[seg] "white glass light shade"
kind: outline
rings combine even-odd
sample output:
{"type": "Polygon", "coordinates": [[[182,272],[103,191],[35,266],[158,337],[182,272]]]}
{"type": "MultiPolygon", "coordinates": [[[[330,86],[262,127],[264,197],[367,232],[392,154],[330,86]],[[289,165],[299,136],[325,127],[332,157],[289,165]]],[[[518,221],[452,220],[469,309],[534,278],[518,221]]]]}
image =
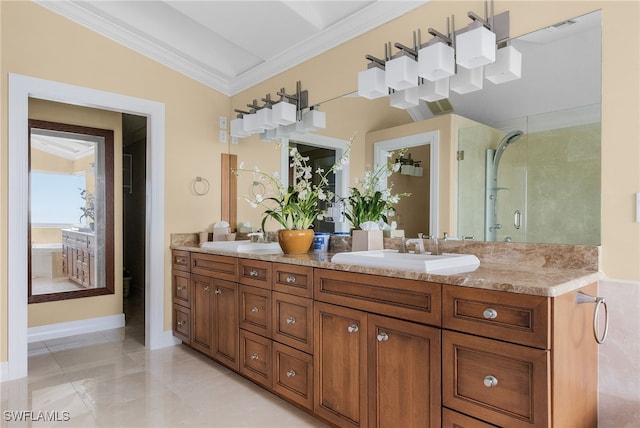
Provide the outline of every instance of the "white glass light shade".
{"type": "Polygon", "coordinates": [[[418,82],[418,63],[413,59],[405,55],[401,56],[386,62],[385,67],[385,85],[396,90],[401,90],[417,86],[418,82]]]}
{"type": "Polygon", "coordinates": [[[241,118],[237,118],[230,121],[230,133],[232,137],[237,137],[241,138],[246,137],[250,135],[250,133],[244,131],[244,125],[243,127],[244,120],[241,118]]]}
{"type": "Polygon", "coordinates": [[[279,125],[273,121],[272,116],[272,110],[269,108],[262,108],[256,112],[257,118],[257,126],[264,129],[274,129],[279,125]]]}
{"type": "Polygon", "coordinates": [[[303,122],[304,128],[308,131],[314,131],[326,128],[326,113],[318,110],[309,110],[303,114],[303,122]]]}
{"type": "Polygon", "coordinates": [[[413,175],[414,173],[415,167],[412,165],[402,165],[401,168],[401,175],[413,175]]]}
{"type": "Polygon", "coordinates": [[[276,138],[288,138],[292,135],[297,133],[297,129],[298,123],[294,122],[290,124],[285,126],[281,126],[275,129],[276,133],[276,138]]]}
{"type": "Polygon", "coordinates": [[[463,67],[458,67],[457,72],[454,76],[450,77],[450,90],[460,94],[464,94],[476,91],[482,89],[483,81],[483,67],[477,67],[472,69],[468,69],[463,67]]]}
{"type": "Polygon", "coordinates": [[[521,77],[522,54],[512,46],[507,46],[497,50],[496,62],[485,67],[485,78],[495,84],[498,84],[518,79],[521,77]]]}
{"type": "Polygon", "coordinates": [[[419,96],[418,98],[419,87],[414,87],[403,90],[397,91],[390,95],[390,106],[398,108],[405,109],[419,105],[419,96]]]}
{"type": "Polygon", "coordinates": [[[456,63],[466,68],[471,69],[495,62],[496,54],[496,35],[485,27],[482,26],[463,33],[456,36],[456,63]]]}
{"type": "Polygon", "coordinates": [[[424,167],[420,166],[415,166],[414,169],[413,176],[423,176],[424,172],[424,167]]]}
{"type": "Polygon", "coordinates": [[[385,82],[385,71],[377,67],[374,67],[358,73],[358,95],[370,99],[376,99],[388,95],[388,88],[385,82]]]}
{"type": "Polygon", "coordinates": [[[272,110],[272,121],[280,125],[288,125],[296,122],[296,105],[289,103],[285,101],[281,101],[273,105],[272,110]]]}
{"type": "Polygon", "coordinates": [[[418,57],[418,75],[430,81],[437,81],[455,74],[455,60],[454,49],[446,44],[438,41],[437,43],[427,46],[419,50],[418,57]]]}
{"type": "Polygon", "coordinates": [[[259,133],[265,130],[259,127],[257,123],[257,116],[256,112],[251,114],[245,115],[243,117],[243,127],[244,131],[250,134],[259,133]]]}
{"type": "Polygon", "coordinates": [[[449,97],[449,84],[450,78],[445,78],[432,82],[427,80],[423,84],[418,87],[418,94],[420,99],[431,102],[437,101],[449,97]]]}
{"type": "Polygon", "coordinates": [[[266,129],[265,131],[259,134],[260,141],[269,142],[273,142],[276,138],[276,129],[266,129]]]}

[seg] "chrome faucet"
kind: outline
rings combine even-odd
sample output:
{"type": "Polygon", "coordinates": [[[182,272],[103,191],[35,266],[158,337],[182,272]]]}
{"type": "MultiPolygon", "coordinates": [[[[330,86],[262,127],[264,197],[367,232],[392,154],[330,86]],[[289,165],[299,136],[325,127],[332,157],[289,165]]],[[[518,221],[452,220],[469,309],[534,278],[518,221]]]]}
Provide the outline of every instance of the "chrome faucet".
{"type": "Polygon", "coordinates": [[[439,245],[438,237],[436,235],[432,235],[430,236],[426,236],[425,239],[429,239],[433,241],[435,246],[435,247],[434,251],[430,254],[435,255],[441,255],[442,253],[440,252],[439,245]]]}
{"type": "Polygon", "coordinates": [[[424,254],[425,252],[424,242],[422,238],[411,238],[413,239],[408,239],[404,242],[405,246],[413,244],[415,244],[414,249],[414,253],[417,254],[424,254]]]}

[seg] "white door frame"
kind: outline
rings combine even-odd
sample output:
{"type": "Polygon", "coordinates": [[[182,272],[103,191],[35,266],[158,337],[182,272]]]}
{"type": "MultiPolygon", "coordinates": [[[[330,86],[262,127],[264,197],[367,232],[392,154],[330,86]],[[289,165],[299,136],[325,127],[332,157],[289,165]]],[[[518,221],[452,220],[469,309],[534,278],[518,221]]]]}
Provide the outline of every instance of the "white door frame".
{"type": "Polygon", "coordinates": [[[164,231],[164,149],[165,107],[163,103],[10,73],[8,79],[8,250],[7,318],[8,322],[8,360],[1,381],[27,376],[28,360],[28,324],[27,320],[28,304],[27,294],[28,275],[27,271],[28,215],[28,97],[87,107],[133,114],[147,117],[147,178],[145,268],[145,346],[150,349],[157,349],[174,343],[164,338],[164,256],[165,252],[164,231]]]}
{"type": "MultiPolygon", "coordinates": [[[[430,149],[430,215],[429,234],[438,236],[439,213],[439,131],[431,131],[423,133],[382,141],[374,143],[374,168],[387,161],[387,152],[392,151],[425,145],[429,145],[430,149]]],[[[381,188],[387,188],[387,183],[386,176],[381,179],[381,188]]]]}

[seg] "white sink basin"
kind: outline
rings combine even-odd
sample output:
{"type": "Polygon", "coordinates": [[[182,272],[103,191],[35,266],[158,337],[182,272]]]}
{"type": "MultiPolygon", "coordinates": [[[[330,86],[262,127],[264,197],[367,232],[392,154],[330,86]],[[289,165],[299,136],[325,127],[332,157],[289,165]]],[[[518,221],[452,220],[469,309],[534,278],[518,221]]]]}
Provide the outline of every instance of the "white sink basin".
{"type": "Polygon", "coordinates": [[[234,252],[242,253],[267,254],[272,254],[281,253],[282,251],[278,243],[276,242],[260,243],[247,240],[240,240],[238,241],[220,241],[206,242],[201,244],[201,248],[215,249],[216,250],[234,252]]]}
{"type": "Polygon", "coordinates": [[[396,250],[377,250],[373,251],[365,251],[337,253],[332,257],[331,261],[335,263],[395,269],[416,271],[428,273],[445,274],[454,274],[468,272],[472,271],[478,268],[480,264],[479,260],[475,255],[446,253],[441,255],[405,253],[400,253],[396,250]]]}

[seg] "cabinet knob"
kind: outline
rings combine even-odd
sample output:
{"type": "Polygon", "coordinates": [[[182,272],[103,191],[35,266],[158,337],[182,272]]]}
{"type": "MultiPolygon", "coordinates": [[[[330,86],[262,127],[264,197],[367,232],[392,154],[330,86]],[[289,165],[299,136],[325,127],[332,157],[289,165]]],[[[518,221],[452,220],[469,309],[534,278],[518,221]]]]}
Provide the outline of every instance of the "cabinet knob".
{"type": "Polygon", "coordinates": [[[353,324],[349,326],[348,327],[347,329],[349,333],[353,333],[358,332],[359,328],[358,325],[354,324],[353,324]]]}
{"type": "Polygon", "coordinates": [[[291,369],[286,373],[287,377],[294,377],[296,374],[295,370],[291,369]]]}
{"type": "Polygon", "coordinates": [[[296,323],[296,319],[293,317],[287,317],[286,322],[287,324],[292,325],[290,324],[294,324],[296,323]]]}
{"type": "Polygon", "coordinates": [[[495,319],[498,315],[497,311],[495,309],[491,308],[486,308],[483,313],[483,317],[486,319],[495,319]]]}
{"type": "Polygon", "coordinates": [[[184,264],[186,263],[186,259],[182,257],[177,257],[176,260],[176,264],[184,264]]]}
{"type": "Polygon", "coordinates": [[[498,385],[498,379],[493,376],[489,375],[484,378],[484,385],[487,387],[494,387],[498,385]]]}
{"type": "Polygon", "coordinates": [[[388,341],[389,337],[387,333],[383,332],[382,332],[377,335],[377,339],[379,342],[388,341]]]}
{"type": "Polygon", "coordinates": [[[209,286],[205,286],[204,289],[204,291],[208,292],[209,290],[210,292],[210,287],[209,286]]]}
{"type": "Polygon", "coordinates": [[[215,291],[215,294],[222,294],[222,290],[219,288],[218,287],[215,291]]]}
{"type": "Polygon", "coordinates": [[[296,277],[294,276],[289,276],[286,278],[286,282],[289,283],[295,283],[296,281],[296,277]]]}
{"type": "Polygon", "coordinates": [[[258,360],[259,358],[258,354],[255,353],[251,355],[251,359],[254,360],[258,360]]]}
{"type": "Polygon", "coordinates": [[[259,312],[259,308],[257,307],[253,307],[251,310],[252,313],[256,313],[259,312]]]}
{"type": "Polygon", "coordinates": [[[257,277],[258,275],[258,271],[256,270],[251,270],[249,273],[250,276],[253,277],[257,277]]]}
{"type": "Polygon", "coordinates": [[[180,326],[186,325],[187,322],[183,320],[179,321],[178,320],[177,325],[180,326]]]}
{"type": "Polygon", "coordinates": [[[181,286],[177,286],[177,290],[179,291],[182,290],[183,290],[187,287],[181,286]]]}

